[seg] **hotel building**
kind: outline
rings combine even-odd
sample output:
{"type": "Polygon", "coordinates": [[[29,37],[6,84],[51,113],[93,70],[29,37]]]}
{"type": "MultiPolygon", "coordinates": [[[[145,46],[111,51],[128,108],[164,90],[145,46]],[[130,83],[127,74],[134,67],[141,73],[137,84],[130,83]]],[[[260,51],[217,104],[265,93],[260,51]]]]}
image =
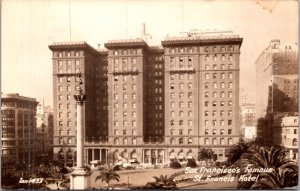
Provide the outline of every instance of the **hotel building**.
{"type": "Polygon", "coordinates": [[[2,129],[2,136],[1,140],[2,144],[1,151],[2,149],[2,164],[5,168],[11,165],[15,165],[23,163],[30,164],[34,163],[36,152],[36,108],[37,104],[36,99],[27,97],[20,96],[19,94],[2,94],[1,99],[1,107],[2,129]]]}
{"type": "Polygon", "coordinates": [[[79,73],[82,77],[84,90],[87,96],[85,104],[85,140],[86,164],[92,160],[100,160],[107,163],[111,163],[122,160],[137,160],[141,162],[156,164],[176,159],[180,160],[197,159],[199,148],[208,147],[212,148],[218,160],[224,160],[230,145],[239,141],[239,81],[240,49],[243,39],[237,35],[225,34],[190,34],[184,37],[173,37],[162,40],[161,46],[150,46],[142,39],[113,40],[105,43],[106,50],[96,50],[84,42],[55,43],[49,46],[53,53],[54,131],[54,157],[58,160],[65,160],[74,163],[75,159],[76,112],[75,107],[75,101],[72,97],[79,84],[79,73]]]}

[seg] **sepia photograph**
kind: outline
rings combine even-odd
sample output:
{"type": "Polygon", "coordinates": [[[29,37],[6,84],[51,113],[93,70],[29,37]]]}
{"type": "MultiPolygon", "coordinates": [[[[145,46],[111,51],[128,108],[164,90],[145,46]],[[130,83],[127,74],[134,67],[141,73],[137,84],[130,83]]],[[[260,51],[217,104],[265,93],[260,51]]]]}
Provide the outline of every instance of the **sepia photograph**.
{"type": "Polygon", "coordinates": [[[149,190],[181,190],[185,189],[200,190],[262,190],[298,189],[298,174],[299,78],[298,41],[299,1],[293,0],[79,0],[1,0],[1,162],[1,188],[7,190],[149,190]]]}

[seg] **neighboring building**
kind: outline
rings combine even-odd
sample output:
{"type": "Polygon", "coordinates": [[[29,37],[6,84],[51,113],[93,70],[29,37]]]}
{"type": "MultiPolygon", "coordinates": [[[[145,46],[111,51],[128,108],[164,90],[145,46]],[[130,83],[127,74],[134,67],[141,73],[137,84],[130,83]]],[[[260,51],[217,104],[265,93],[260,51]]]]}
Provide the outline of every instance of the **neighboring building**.
{"type": "Polygon", "coordinates": [[[37,153],[37,158],[39,163],[46,163],[53,159],[53,112],[50,106],[44,106],[44,104],[38,104],[37,109],[36,122],[37,126],[36,131],[37,146],[36,150],[38,154],[37,153]]]}
{"type": "Polygon", "coordinates": [[[257,97],[256,106],[257,132],[258,136],[269,142],[272,142],[272,136],[274,133],[272,126],[276,116],[285,113],[285,115],[298,115],[298,57],[297,44],[293,45],[289,44],[283,45],[280,44],[280,40],[272,40],[269,45],[261,54],[256,61],[256,79],[257,97]]]}
{"type": "Polygon", "coordinates": [[[249,103],[244,103],[241,107],[241,120],[242,134],[244,139],[247,140],[255,139],[257,135],[256,132],[256,128],[255,107],[256,109],[255,104],[249,103]]]}
{"type": "Polygon", "coordinates": [[[2,146],[1,148],[2,152],[2,165],[14,165],[24,163],[29,164],[29,163],[33,164],[34,162],[36,151],[35,149],[36,145],[36,109],[37,103],[35,98],[24,97],[17,94],[2,94],[1,101],[2,132],[2,140],[1,138],[2,146]]]}
{"type": "Polygon", "coordinates": [[[247,104],[248,96],[247,92],[243,89],[241,87],[240,92],[240,105],[244,105],[246,102],[247,104]]]}
{"type": "Polygon", "coordinates": [[[274,123],[275,132],[274,139],[275,144],[281,145],[286,147],[288,151],[287,156],[292,160],[298,161],[298,133],[299,121],[298,116],[281,116],[283,117],[278,117],[276,121],[274,123]]]}
{"type": "Polygon", "coordinates": [[[92,160],[102,160],[110,163],[120,160],[136,159],[146,163],[163,163],[176,158],[180,160],[196,158],[200,147],[209,147],[213,149],[218,159],[223,160],[228,148],[239,140],[239,67],[240,47],[243,39],[236,35],[228,35],[224,33],[216,35],[195,34],[184,37],[165,38],[162,42],[162,47],[149,46],[143,39],[133,39],[108,41],[105,45],[106,51],[95,50],[84,42],[56,43],[48,47],[53,51],[54,131],[54,158],[60,160],[75,161],[75,131],[76,127],[75,108],[75,101],[72,97],[79,82],[75,79],[81,71],[84,88],[87,97],[85,104],[85,138],[86,163],[92,160]]]}

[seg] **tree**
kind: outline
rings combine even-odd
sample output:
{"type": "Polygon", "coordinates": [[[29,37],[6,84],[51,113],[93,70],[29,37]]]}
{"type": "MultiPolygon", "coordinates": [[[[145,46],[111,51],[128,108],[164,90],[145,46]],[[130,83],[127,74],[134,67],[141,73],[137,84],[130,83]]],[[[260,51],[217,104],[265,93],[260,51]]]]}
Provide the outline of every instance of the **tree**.
{"type": "Polygon", "coordinates": [[[109,168],[105,169],[101,171],[100,170],[100,175],[99,175],[95,178],[95,182],[100,179],[102,182],[106,182],[106,186],[108,189],[109,185],[109,182],[113,180],[115,180],[119,182],[120,176],[112,169],[109,168]]]}
{"type": "Polygon", "coordinates": [[[213,153],[212,149],[208,148],[201,148],[198,154],[198,160],[203,161],[201,160],[205,160],[206,164],[207,167],[207,160],[210,160],[214,158],[214,151],[213,153]]]}
{"type": "MultiPolygon", "coordinates": [[[[256,169],[262,168],[267,169],[272,169],[272,171],[270,172],[251,173],[253,177],[254,176],[258,176],[258,180],[255,182],[245,182],[239,181],[238,186],[239,189],[246,189],[251,188],[256,189],[260,188],[261,189],[278,189],[282,188],[291,187],[298,185],[298,165],[295,163],[287,160],[284,148],[269,147],[263,147],[259,149],[261,150],[252,151],[248,153],[244,153],[241,158],[240,165],[242,169],[245,169],[247,165],[252,165],[251,168],[256,169]]],[[[250,173],[245,173],[243,174],[250,175],[250,173]]]]}
{"type": "Polygon", "coordinates": [[[151,182],[146,184],[144,188],[151,189],[158,189],[171,190],[178,189],[178,188],[174,179],[176,175],[174,174],[168,177],[167,175],[160,175],[159,177],[155,176],[153,177],[155,180],[155,182],[151,182]]]}
{"type": "Polygon", "coordinates": [[[242,155],[243,154],[247,152],[249,152],[250,144],[248,143],[240,142],[236,144],[231,147],[227,155],[227,160],[229,165],[232,165],[240,159],[242,155]]]}

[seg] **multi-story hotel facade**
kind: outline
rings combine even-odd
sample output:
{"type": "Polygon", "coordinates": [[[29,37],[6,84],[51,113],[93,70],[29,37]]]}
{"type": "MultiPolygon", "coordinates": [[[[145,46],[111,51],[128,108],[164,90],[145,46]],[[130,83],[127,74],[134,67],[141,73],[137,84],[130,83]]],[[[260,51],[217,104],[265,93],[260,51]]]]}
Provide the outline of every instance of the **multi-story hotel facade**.
{"type": "Polygon", "coordinates": [[[278,142],[274,136],[276,135],[275,128],[275,121],[285,116],[298,116],[298,105],[299,101],[298,96],[299,96],[298,91],[299,80],[298,73],[298,48],[297,43],[293,44],[288,43],[286,44],[281,44],[279,39],[275,39],[270,41],[269,47],[265,48],[255,62],[256,68],[256,90],[257,88],[256,105],[257,133],[258,137],[269,142],[278,142]]]}
{"type": "Polygon", "coordinates": [[[199,148],[212,148],[218,160],[224,160],[229,146],[239,141],[239,81],[240,49],[243,39],[237,35],[220,34],[216,35],[196,34],[182,37],[165,38],[162,42],[162,46],[150,46],[142,39],[113,40],[105,43],[106,50],[96,50],[84,42],[55,43],[49,46],[53,53],[53,84],[54,106],[54,158],[74,163],[76,154],[76,118],[75,101],[72,97],[75,92],[80,80],[78,76],[82,75],[83,89],[87,97],[84,110],[85,126],[85,151],[86,163],[92,160],[100,160],[110,164],[120,160],[138,160],[139,162],[157,164],[176,159],[180,160],[197,159],[199,148]]]}
{"type": "Polygon", "coordinates": [[[1,140],[2,144],[1,151],[2,149],[2,165],[6,167],[24,163],[30,164],[29,163],[33,164],[35,159],[36,153],[36,107],[38,103],[35,98],[32,98],[21,96],[18,94],[1,94],[1,107],[2,129],[2,136],[1,140]]]}

